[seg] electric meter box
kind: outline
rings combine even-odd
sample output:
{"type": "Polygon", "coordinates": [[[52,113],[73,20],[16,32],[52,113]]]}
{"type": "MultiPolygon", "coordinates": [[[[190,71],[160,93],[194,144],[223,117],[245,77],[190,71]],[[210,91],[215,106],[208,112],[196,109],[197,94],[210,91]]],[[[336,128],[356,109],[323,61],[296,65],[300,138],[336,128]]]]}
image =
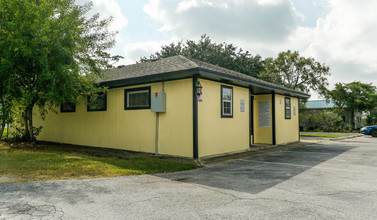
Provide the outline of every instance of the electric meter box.
{"type": "Polygon", "coordinates": [[[166,112],[166,93],[164,92],[156,92],[151,94],[151,111],[154,112],[166,112]]]}

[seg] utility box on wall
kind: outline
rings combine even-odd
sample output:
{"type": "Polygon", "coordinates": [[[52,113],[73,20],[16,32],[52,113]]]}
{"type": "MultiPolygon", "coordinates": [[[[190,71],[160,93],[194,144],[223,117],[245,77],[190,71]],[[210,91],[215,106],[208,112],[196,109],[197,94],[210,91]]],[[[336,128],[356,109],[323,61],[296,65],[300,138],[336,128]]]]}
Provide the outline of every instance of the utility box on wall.
{"type": "Polygon", "coordinates": [[[156,92],[151,94],[151,111],[154,112],[166,112],[166,93],[164,92],[156,92]]]}

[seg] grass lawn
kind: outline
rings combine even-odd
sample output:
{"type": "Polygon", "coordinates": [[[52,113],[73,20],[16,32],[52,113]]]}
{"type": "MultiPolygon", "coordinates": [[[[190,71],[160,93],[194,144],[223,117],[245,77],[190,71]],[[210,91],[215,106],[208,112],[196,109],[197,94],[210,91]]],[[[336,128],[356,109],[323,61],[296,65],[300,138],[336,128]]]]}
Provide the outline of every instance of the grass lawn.
{"type": "Polygon", "coordinates": [[[328,134],[300,134],[300,136],[305,137],[318,137],[329,138],[333,138],[346,137],[350,135],[344,135],[328,134]]]}
{"type": "Polygon", "coordinates": [[[158,173],[186,170],[197,168],[195,164],[174,161],[146,156],[136,156],[126,152],[111,150],[75,146],[51,145],[24,146],[10,147],[0,142],[0,176],[11,178],[13,182],[49,180],[66,179],[81,179],[86,178],[109,177],[158,173]]]}

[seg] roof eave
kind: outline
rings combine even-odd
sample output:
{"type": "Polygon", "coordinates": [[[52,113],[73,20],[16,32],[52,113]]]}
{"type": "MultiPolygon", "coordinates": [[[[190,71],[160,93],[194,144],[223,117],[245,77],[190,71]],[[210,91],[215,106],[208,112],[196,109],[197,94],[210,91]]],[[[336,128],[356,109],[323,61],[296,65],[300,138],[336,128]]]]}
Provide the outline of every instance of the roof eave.
{"type": "Polygon", "coordinates": [[[151,75],[142,76],[138,77],[130,78],[115,80],[101,82],[100,85],[108,86],[108,87],[112,88],[128,86],[132,85],[141,84],[151,83],[164,81],[171,80],[186,78],[192,77],[193,75],[198,73],[198,68],[193,68],[195,69],[190,69],[179,71],[167,72],[151,75]]]}
{"type": "Polygon", "coordinates": [[[270,85],[264,85],[260,83],[254,81],[241,79],[237,77],[233,77],[220,72],[205,69],[198,67],[200,68],[195,68],[178,71],[168,72],[131,78],[123,79],[108,81],[101,82],[100,84],[112,88],[128,86],[132,85],[150,83],[179,79],[193,77],[194,75],[199,76],[204,76],[218,78],[226,81],[235,83],[240,84],[244,86],[251,87],[255,87],[262,88],[268,90],[274,91],[277,93],[287,94],[291,96],[295,96],[303,98],[309,98],[311,95],[297,91],[292,91],[289,89],[285,89],[277,87],[270,85]]]}
{"type": "Polygon", "coordinates": [[[254,81],[244,80],[236,77],[232,77],[219,72],[211,71],[204,69],[200,69],[199,71],[200,75],[204,75],[208,76],[217,77],[233,82],[235,82],[254,87],[257,87],[265,89],[274,91],[277,93],[289,94],[291,96],[295,96],[303,98],[310,98],[310,95],[308,94],[296,91],[292,91],[288,89],[286,90],[282,88],[277,87],[270,85],[264,85],[260,83],[254,81]]]}

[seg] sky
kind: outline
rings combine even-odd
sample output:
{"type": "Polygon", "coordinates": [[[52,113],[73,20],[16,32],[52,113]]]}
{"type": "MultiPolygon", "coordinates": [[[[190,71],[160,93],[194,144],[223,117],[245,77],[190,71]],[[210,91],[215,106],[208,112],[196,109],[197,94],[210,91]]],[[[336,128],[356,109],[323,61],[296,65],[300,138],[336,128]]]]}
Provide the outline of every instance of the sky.
{"type": "MultiPolygon", "coordinates": [[[[356,1],[352,0],[92,0],[94,5],[93,12],[99,12],[103,18],[112,16],[114,20],[111,26],[111,30],[118,31],[117,42],[111,53],[125,57],[116,65],[131,64],[159,50],[161,46],[180,41],[193,40],[198,41],[204,33],[217,43],[232,43],[242,49],[247,50],[253,55],[260,54],[263,58],[276,57],[279,52],[290,50],[299,51],[302,56],[313,58],[317,61],[330,67],[329,88],[333,88],[335,83],[341,82],[348,83],[354,81],[359,81],[377,86],[377,14],[375,10],[377,6],[377,1],[373,0],[356,1]]],[[[311,99],[321,99],[313,91],[311,99]]]]}

